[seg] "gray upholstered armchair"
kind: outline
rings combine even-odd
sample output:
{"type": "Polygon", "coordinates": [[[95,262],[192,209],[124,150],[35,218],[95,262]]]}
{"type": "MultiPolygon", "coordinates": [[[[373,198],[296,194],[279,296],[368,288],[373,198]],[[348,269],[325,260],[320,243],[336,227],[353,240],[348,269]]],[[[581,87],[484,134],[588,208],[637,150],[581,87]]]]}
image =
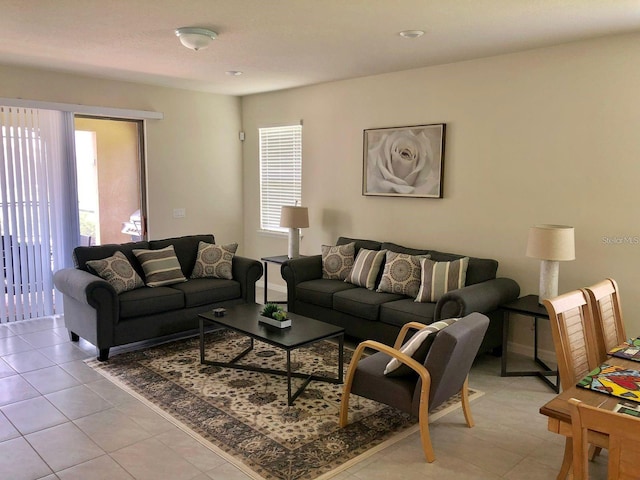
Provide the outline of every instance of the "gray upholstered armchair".
{"type": "Polygon", "coordinates": [[[426,326],[415,322],[405,325],[399,334],[394,347],[370,340],[360,343],[356,349],[348,371],[343,392],[340,413],[340,427],[346,427],[348,420],[348,409],[350,392],[364,397],[392,406],[419,418],[421,438],[424,453],[428,462],[433,462],[435,458],[429,434],[428,413],[455,394],[461,392],[462,396],[462,407],[468,427],[474,426],[469,405],[468,392],[468,374],[489,324],[489,318],[479,313],[471,313],[437,333],[423,363],[400,351],[409,330],[422,328],[426,326]],[[411,369],[410,373],[400,376],[388,376],[384,374],[385,368],[392,357],[411,369]],[[361,359],[366,348],[374,349],[378,352],[361,359]]]}

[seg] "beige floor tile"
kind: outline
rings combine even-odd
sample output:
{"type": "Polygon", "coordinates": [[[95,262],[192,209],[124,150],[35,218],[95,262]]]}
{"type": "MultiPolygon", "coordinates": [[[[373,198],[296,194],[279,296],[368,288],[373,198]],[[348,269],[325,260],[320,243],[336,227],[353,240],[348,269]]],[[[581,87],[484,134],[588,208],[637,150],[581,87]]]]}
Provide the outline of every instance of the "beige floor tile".
{"type": "Polygon", "coordinates": [[[64,414],[69,418],[73,420],[95,413],[111,408],[111,404],[84,385],[80,385],[48,394],[45,397],[64,414]]]}
{"type": "Polygon", "coordinates": [[[203,471],[208,471],[226,463],[226,460],[205,446],[188,434],[176,427],[171,430],[160,434],[154,437],[165,445],[169,447],[185,459],[203,471]]]}
{"type": "Polygon", "coordinates": [[[17,372],[8,364],[1,358],[0,359],[0,378],[3,378],[9,376],[15,375],[17,372]]]}
{"type": "Polygon", "coordinates": [[[69,421],[65,416],[43,397],[37,397],[27,400],[10,404],[1,408],[3,413],[20,432],[23,435],[46,429],[69,421]]]}
{"type": "Polygon", "coordinates": [[[129,401],[120,404],[115,408],[128,416],[137,424],[147,431],[155,435],[174,429],[174,425],[162,416],[152,410],[141,402],[132,397],[133,398],[129,401]]]}
{"type": "Polygon", "coordinates": [[[134,478],[123,469],[120,465],[107,455],[102,456],[67,469],[57,472],[58,477],[62,480],[131,480],[134,478]]]}
{"type": "Polygon", "coordinates": [[[28,382],[18,375],[14,375],[0,379],[0,406],[1,406],[39,396],[39,394],[28,382]]]}
{"type": "Polygon", "coordinates": [[[27,342],[23,340],[17,336],[1,337],[0,340],[0,355],[4,356],[12,354],[26,351],[33,350],[34,347],[27,342]]]}
{"type": "Polygon", "coordinates": [[[60,367],[80,382],[84,383],[88,383],[99,380],[104,378],[101,374],[91,368],[82,360],[72,360],[74,361],[64,362],[59,364],[60,367]]]}
{"type": "Polygon", "coordinates": [[[19,373],[23,373],[44,368],[55,365],[52,361],[40,353],[36,350],[32,350],[6,355],[2,359],[19,373]]]}
{"type": "Polygon", "coordinates": [[[11,423],[0,410],[0,442],[2,442],[14,438],[19,437],[20,433],[11,423]]]}
{"type": "Polygon", "coordinates": [[[217,480],[251,480],[251,477],[235,466],[229,463],[224,464],[206,472],[207,476],[212,479],[217,480]]]}
{"type": "Polygon", "coordinates": [[[91,358],[93,355],[78,348],[72,343],[68,342],[39,349],[40,354],[41,353],[54,362],[59,364],[76,360],[83,360],[87,358],[91,358]]]}
{"type": "Polygon", "coordinates": [[[12,480],[33,480],[42,478],[53,472],[34,450],[24,438],[20,437],[0,443],[0,475],[3,479],[12,480]]]}
{"type": "Polygon", "coordinates": [[[44,430],[39,431],[25,436],[25,438],[55,472],[65,469],[105,454],[96,444],[75,425],[70,422],[44,430]]]}
{"type": "Polygon", "coordinates": [[[133,396],[110,381],[103,377],[95,382],[85,383],[87,387],[99,395],[113,405],[118,405],[129,401],[133,398],[133,396]]]}
{"type": "Polygon", "coordinates": [[[175,480],[190,480],[202,472],[185,460],[172,450],[157,440],[152,438],[129,446],[112,453],[111,457],[134,477],[138,480],[156,480],[160,478],[165,478],[175,480]]]}
{"type": "Polygon", "coordinates": [[[127,416],[113,408],[80,418],[73,422],[99,446],[107,452],[112,452],[150,437],[151,435],[127,416]]]}
{"type": "Polygon", "coordinates": [[[35,388],[43,395],[65,389],[80,385],[81,383],[59,366],[55,365],[50,367],[37,370],[25,373],[22,376],[35,388]]]}
{"type": "Polygon", "coordinates": [[[67,337],[62,337],[57,334],[52,330],[46,330],[29,333],[21,334],[20,337],[21,338],[33,346],[33,347],[38,348],[50,346],[68,342],[69,341],[67,337]]]}

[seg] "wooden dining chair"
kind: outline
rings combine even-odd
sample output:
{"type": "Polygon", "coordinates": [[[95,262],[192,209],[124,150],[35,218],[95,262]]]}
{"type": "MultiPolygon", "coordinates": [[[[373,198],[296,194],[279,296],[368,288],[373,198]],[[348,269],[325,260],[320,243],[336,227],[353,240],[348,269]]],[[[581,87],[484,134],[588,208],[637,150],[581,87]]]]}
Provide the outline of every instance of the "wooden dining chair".
{"type": "Polygon", "coordinates": [[[584,289],[586,291],[594,319],[594,326],[595,340],[597,348],[597,358],[599,362],[604,362],[607,358],[607,354],[612,348],[621,344],[627,339],[623,322],[621,306],[617,283],[611,277],[604,280],[584,289]]]}
{"type": "MultiPolygon", "coordinates": [[[[570,388],[599,365],[594,344],[594,337],[593,318],[586,292],[582,290],[575,290],[551,299],[542,300],[549,315],[554,346],[556,354],[561,384],[563,390],[570,388]]],[[[565,480],[571,468],[573,451],[573,445],[571,437],[567,437],[562,465],[557,480],[565,480]]]]}
{"type": "Polygon", "coordinates": [[[569,401],[571,416],[573,443],[573,480],[588,480],[589,476],[588,462],[589,458],[587,437],[590,432],[600,433],[608,436],[608,480],[637,480],[639,475],[638,470],[638,462],[640,458],[640,419],[629,415],[617,413],[589,405],[572,397],[569,401]]]}

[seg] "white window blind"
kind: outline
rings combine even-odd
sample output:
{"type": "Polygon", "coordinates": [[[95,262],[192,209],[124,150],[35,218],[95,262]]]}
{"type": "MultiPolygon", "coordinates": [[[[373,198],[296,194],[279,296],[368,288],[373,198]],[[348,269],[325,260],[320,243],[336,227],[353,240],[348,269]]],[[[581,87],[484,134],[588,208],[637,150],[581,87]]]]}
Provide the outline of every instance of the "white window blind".
{"type": "Polygon", "coordinates": [[[288,229],[279,227],[281,206],[294,206],[301,202],[302,137],[302,125],[297,125],[259,128],[260,185],[261,197],[260,217],[261,221],[261,229],[266,230],[284,232],[288,229]]]}

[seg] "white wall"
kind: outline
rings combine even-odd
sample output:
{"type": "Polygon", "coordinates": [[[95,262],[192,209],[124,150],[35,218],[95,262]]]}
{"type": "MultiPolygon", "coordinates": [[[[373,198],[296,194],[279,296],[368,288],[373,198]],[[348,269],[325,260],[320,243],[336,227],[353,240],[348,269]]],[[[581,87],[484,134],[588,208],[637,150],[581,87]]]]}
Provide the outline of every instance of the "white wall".
{"type": "Polygon", "coordinates": [[[150,238],[156,239],[198,233],[214,233],[219,243],[238,242],[242,252],[242,168],[241,145],[237,135],[241,128],[240,99],[236,97],[209,94],[30,69],[0,65],[0,97],[4,97],[164,112],[164,120],[147,120],[147,191],[150,238]],[[186,208],[186,218],[173,218],[173,208],[186,208]]]}
{"type": "Polygon", "coordinates": [[[539,261],[524,256],[529,226],[544,223],[575,225],[577,260],[560,265],[560,292],[591,284],[609,275],[617,279],[621,287],[625,319],[629,334],[640,334],[640,210],[640,93],[640,34],[593,40],[497,57],[319,85],[243,98],[242,115],[246,139],[243,147],[244,167],[245,239],[246,253],[253,257],[286,253],[286,239],[259,235],[259,192],[257,127],[303,119],[303,204],[309,207],[311,228],[305,229],[300,253],[317,254],[322,243],[331,244],[341,235],[373,239],[497,259],[500,263],[498,275],[516,278],[524,293],[537,293],[539,261]],[[443,200],[361,196],[363,129],[435,123],[447,123],[443,200]],[[634,237],[633,243],[607,244],[603,238],[634,237]]]}

